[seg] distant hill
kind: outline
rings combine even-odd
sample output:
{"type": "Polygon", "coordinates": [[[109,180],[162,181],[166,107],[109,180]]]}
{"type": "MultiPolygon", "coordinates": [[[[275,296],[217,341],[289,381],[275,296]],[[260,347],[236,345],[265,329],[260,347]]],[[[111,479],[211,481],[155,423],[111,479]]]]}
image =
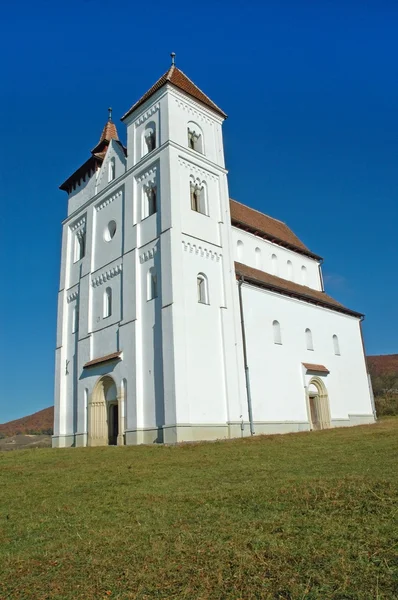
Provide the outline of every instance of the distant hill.
{"type": "Polygon", "coordinates": [[[52,405],[51,407],[47,408],[25,417],[2,424],[0,424],[0,437],[7,437],[19,434],[40,434],[44,433],[48,434],[52,434],[53,430],[54,408],[52,405]]]}
{"type": "Polygon", "coordinates": [[[371,375],[375,377],[386,375],[398,375],[398,354],[392,354],[388,355],[378,355],[368,356],[367,359],[368,367],[371,375]]]}

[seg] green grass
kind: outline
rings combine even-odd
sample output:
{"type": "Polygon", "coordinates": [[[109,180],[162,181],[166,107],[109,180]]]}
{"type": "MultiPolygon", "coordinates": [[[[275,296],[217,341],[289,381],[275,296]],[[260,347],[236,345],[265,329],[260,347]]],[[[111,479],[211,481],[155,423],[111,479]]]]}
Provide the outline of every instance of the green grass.
{"type": "Polygon", "coordinates": [[[194,445],[53,450],[49,449],[0,453],[0,600],[155,599],[219,600],[224,599],[398,599],[397,459],[398,419],[391,418],[370,426],[194,445]]]}

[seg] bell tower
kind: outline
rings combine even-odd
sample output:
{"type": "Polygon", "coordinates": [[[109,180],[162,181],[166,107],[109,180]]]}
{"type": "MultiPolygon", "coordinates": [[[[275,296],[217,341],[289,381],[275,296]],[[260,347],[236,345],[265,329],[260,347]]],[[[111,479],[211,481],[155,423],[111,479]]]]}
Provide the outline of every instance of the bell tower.
{"type": "Polygon", "coordinates": [[[228,186],[224,158],[222,127],[226,114],[177,67],[174,52],[170,68],[121,118],[127,127],[127,169],[132,171],[131,193],[134,199],[128,217],[136,226],[135,241],[138,253],[137,270],[141,297],[157,294],[156,303],[149,321],[146,315],[149,302],[141,303],[137,320],[141,325],[137,349],[138,373],[136,392],[138,413],[127,422],[126,443],[149,442],[151,426],[162,432],[162,440],[167,442],[228,437],[231,408],[239,416],[239,397],[236,370],[234,309],[235,293],[233,271],[233,258],[230,246],[230,220],[228,186]],[[147,364],[146,349],[151,344],[155,349],[153,383],[149,376],[151,358],[147,364]]]}

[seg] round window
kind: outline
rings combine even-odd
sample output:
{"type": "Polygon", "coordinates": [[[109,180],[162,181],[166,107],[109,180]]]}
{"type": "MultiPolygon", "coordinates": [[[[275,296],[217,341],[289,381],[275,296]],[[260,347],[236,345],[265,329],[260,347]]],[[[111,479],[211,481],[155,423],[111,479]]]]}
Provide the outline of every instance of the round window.
{"type": "Polygon", "coordinates": [[[111,220],[108,224],[106,228],[104,233],[104,237],[105,241],[109,242],[114,236],[116,232],[117,227],[115,221],[111,220]]]}

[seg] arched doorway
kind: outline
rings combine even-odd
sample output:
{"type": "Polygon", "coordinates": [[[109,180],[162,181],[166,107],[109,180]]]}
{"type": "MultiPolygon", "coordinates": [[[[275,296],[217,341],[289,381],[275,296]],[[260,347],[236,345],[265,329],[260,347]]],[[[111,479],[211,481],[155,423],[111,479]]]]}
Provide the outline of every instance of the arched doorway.
{"type": "Polygon", "coordinates": [[[329,402],[327,390],[322,380],[317,377],[313,377],[308,386],[308,391],[309,409],[312,429],[315,430],[330,428],[331,424],[329,402]]]}
{"type": "Polygon", "coordinates": [[[113,379],[109,376],[104,376],[98,380],[91,395],[88,413],[88,446],[93,446],[116,445],[117,443],[119,421],[118,412],[118,402],[116,385],[113,379]]]}

